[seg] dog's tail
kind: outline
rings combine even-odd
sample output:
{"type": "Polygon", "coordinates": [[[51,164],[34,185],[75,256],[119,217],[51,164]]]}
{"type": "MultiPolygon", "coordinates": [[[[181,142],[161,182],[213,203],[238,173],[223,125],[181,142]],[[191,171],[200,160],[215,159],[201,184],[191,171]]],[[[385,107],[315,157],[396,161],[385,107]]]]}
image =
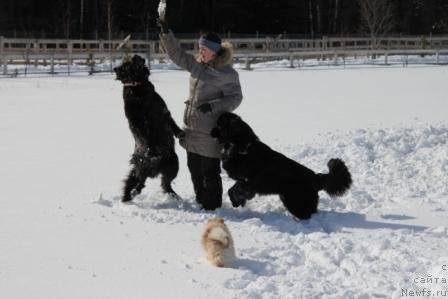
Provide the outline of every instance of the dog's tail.
{"type": "Polygon", "coordinates": [[[227,247],[230,245],[229,236],[227,232],[221,227],[217,226],[219,227],[213,227],[210,231],[208,235],[208,238],[218,242],[224,247],[226,248],[227,247]]]}
{"type": "Polygon", "coordinates": [[[219,226],[211,228],[208,234],[208,239],[213,241],[215,245],[210,249],[208,251],[208,258],[211,263],[215,266],[220,267],[225,267],[230,266],[234,259],[235,255],[234,250],[233,252],[231,237],[226,229],[222,227],[219,226]]]}
{"type": "Polygon", "coordinates": [[[325,190],[330,196],[335,197],[344,195],[346,191],[351,187],[352,181],[351,175],[348,169],[343,161],[339,159],[331,159],[327,164],[329,170],[329,174],[316,174],[319,178],[319,190],[325,190]]]}

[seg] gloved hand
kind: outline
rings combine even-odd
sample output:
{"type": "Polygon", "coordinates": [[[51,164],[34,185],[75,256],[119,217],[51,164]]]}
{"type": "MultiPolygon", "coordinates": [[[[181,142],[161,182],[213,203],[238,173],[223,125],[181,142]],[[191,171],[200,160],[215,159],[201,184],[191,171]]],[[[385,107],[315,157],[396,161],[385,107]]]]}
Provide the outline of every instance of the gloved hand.
{"type": "Polygon", "coordinates": [[[212,112],[212,108],[211,104],[208,103],[204,103],[197,107],[198,110],[203,113],[212,112]]]}
{"type": "Polygon", "coordinates": [[[164,19],[158,18],[157,21],[157,25],[160,27],[161,33],[167,33],[169,32],[168,25],[166,21],[166,19],[164,19]]]}
{"type": "Polygon", "coordinates": [[[166,0],[160,0],[157,11],[158,11],[158,14],[160,18],[161,19],[165,21],[166,11],[166,0]]]}

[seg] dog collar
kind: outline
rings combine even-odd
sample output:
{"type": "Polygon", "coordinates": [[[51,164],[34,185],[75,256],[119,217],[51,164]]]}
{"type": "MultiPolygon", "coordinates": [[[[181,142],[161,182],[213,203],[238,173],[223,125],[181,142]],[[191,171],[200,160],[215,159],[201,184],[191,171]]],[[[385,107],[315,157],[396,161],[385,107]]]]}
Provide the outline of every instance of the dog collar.
{"type": "Polygon", "coordinates": [[[124,85],[122,86],[129,87],[133,87],[143,84],[140,82],[127,82],[122,84],[124,85]]]}
{"type": "MultiPolygon", "coordinates": [[[[226,156],[230,157],[233,152],[234,148],[235,148],[235,144],[231,143],[230,143],[229,147],[225,148],[225,146],[221,151],[221,153],[226,156]]],[[[248,150],[249,148],[252,144],[252,142],[249,142],[244,148],[237,151],[236,152],[237,154],[242,155],[246,155],[248,154],[248,150]]]]}

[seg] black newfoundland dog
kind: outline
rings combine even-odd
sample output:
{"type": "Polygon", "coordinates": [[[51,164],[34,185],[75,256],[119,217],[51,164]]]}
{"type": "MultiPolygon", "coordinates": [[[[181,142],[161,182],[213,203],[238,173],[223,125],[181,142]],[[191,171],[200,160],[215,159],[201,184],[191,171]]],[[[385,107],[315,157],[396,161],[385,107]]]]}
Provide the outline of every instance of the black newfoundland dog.
{"type": "Polygon", "coordinates": [[[177,175],[179,168],[178,158],[175,152],[174,136],[181,137],[183,132],[177,125],[171,116],[164,101],[154,88],[153,84],[148,80],[149,70],[145,65],[145,60],[136,54],[132,59],[115,68],[116,78],[123,83],[123,93],[125,114],[128,120],[130,129],[135,139],[135,149],[130,161],[131,169],[124,183],[122,202],[131,201],[145,186],[145,182],[148,177],[153,178],[161,173],[161,184],[164,192],[179,198],[171,186],[171,182],[177,175]]]}
{"type": "Polygon", "coordinates": [[[219,117],[216,127],[211,131],[211,135],[223,145],[222,159],[224,168],[232,179],[237,181],[228,191],[233,207],[244,206],[247,200],[251,199],[257,194],[265,195],[272,194],[278,194],[282,202],[289,212],[300,219],[309,219],[312,214],[317,212],[318,200],[318,191],[324,190],[331,196],[341,196],[349,189],[352,183],[351,175],[343,161],[339,159],[332,159],[328,162],[329,174],[316,173],[302,165],[273,150],[268,146],[260,141],[248,124],[243,121],[238,115],[231,113],[224,113],[219,117]]]}

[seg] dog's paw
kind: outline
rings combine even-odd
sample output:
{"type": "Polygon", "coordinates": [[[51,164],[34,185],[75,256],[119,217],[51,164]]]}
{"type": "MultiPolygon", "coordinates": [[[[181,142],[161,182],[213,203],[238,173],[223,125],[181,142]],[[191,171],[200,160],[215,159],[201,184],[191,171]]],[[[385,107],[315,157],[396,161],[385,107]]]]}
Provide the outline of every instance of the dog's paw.
{"type": "Polygon", "coordinates": [[[128,202],[132,201],[133,198],[129,195],[124,195],[121,200],[121,202],[125,203],[128,202]]]}
{"type": "Polygon", "coordinates": [[[236,200],[234,198],[230,197],[231,202],[233,207],[236,208],[240,206],[240,203],[236,200]]]}
{"type": "Polygon", "coordinates": [[[243,198],[241,200],[240,198],[239,205],[239,206],[244,207],[246,205],[247,199],[243,198]]]}
{"type": "Polygon", "coordinates": [[[235,208],[240,207],[244,207],[247,201],[246,199],[242,198],[231,198],[232,206],[235,208]]]}
{"type": "Polygon", "coordinates": [[[239,187],[238,189],[238,185],[236,185],[229,189],[228,194],[232,203],[232,206],[235,208],[240,207],[238,206],[244,207],[246,203],[247,199],[245,195],[241,191],[239,187]]]}

